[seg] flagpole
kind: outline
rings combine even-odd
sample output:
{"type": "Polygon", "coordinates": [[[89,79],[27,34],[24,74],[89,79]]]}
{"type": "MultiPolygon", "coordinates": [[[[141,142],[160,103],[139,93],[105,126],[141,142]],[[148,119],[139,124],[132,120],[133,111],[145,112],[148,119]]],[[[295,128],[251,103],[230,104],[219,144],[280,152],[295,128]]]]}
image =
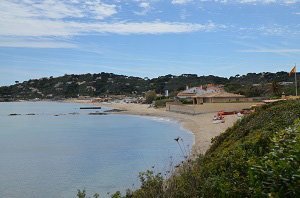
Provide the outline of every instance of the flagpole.
{"type": "Polygon", "coordinates": [[[295,85],[296,93],[296,97],[298,95],[297,90],[297,74],[296,76],[297,72],[296,62],[295,65],[295,85]]]}

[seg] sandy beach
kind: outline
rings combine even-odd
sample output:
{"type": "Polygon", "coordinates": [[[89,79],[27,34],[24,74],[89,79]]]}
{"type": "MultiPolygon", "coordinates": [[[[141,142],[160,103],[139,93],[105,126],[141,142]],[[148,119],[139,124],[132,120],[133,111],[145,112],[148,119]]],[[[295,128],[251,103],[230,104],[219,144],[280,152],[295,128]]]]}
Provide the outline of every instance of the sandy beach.
{"type": "Polygon", "coordinates": [[[194,134],[195,138],[195,142],[192,149],[194,154],[199,153],[205,153],[211,144],[211,139],[216,136],[225,131],[229,127],[233,126],[233,125],[239,118],[235,115],[225,116],[225,123],[215,124],[212,123],[212,117],[217,113],[208,113],[196,115],[191,115],[172,112],[166,111],[165,108],[149,108],[149,105],[143,104],[138,104],[116,103],[94,103],[92,104],[109,107],[115,109],[126,110],[121,112],[117,112],[117,114],[125,114],[145,116],[150,116],[168,118],[178,121],[185,129],[190,131],[194,134]]]}

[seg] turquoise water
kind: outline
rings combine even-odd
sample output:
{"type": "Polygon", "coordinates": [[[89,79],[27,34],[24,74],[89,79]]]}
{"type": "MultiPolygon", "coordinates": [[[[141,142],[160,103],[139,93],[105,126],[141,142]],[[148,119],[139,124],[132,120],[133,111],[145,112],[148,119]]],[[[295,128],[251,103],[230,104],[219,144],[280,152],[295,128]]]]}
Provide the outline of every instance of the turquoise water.
{"type": "Polygon", "coordinates": [[[193,141],[193,135],[180,128],[179,124],[171,121],[156,118],[125,115],[88,115],[89,112],[94,112],[98,110],[79,110],[80,104],[41,102],[22,102],[18,103],[0,103],[0,197],[21,197],[25,198],[44,197],[75,197],[77,189],[86,189],[90,196],[97,191],[102,196],[108,196],[107,193],[119,190],[123,192],[128,188],[136,188],[139,184],[137,177],[139,172],[152,168],[157,172],[164,172],[169,170],[171,161],[174,165],[183,160],[183,154],[174,139],[179,136],[183,138],[185,146],[191,145],[193,141]],[[7,116],[12,113],[23,114],[16,116],[7,116]],[[24,115],[32,112],[38,115],[24,115]],[[60,116],[53,116],[60,113],[60,116]],[[79,114],[69,114],[75,112],[79,114]]]}

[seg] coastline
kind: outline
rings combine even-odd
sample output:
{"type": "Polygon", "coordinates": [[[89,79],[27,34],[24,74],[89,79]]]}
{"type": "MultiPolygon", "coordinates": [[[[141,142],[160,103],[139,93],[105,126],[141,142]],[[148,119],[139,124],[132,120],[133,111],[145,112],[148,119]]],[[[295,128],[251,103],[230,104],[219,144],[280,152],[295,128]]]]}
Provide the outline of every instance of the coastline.
{"type": "Polygon", "coordinates": [[[237,115],[229,115],[225,116],[225,123],[215,124],[212,123],[212,119],[217,112],[211,113],[206,113],[195,115],[184,114],[167,111],[165,108],[149,108],[148,104],[122,103],[108,103],[104,102],[100,103],[94,103],[88,100],[68,99],[60,101],[46,101],[49,102],[76,103],[87,104],[96,106],[100,106],[107,107],[113,109],[121,110],[123,111],[109,112],[111,114],[120,114],[142,116],[147,116],[166,119],[167,120],[178,122],[180,126],[187,132],[193,134],[194,138],[193,144],[191,150],[191,155],[204,154],[208,150],[211,145],[211,139],[219,135],[227,129],[233,126],[238,119],[237,115]]]}
{"type": "Polygon", "coordinates": [[[234,125],[234,124],[239,118],[235,115],[229,115],[225,117],[225,123],[215,124],[212,123],[212,118],[217,113],[206,113],[197,115],[193,115],[183,114],[167,111],[163,108],[149,108],[149,105],[145,104],[123,103],[94,103],[87,101],[82,101],[72,99],[74,100],[67,100],[67,102],[83,103],[88,104],[99,106],[110,107],[108,108],[123,110],[119,112],[112,112],[112,114],[124,114],[142,116],[148,116],[162,118],[170,119],[175,121],[179,123],[181,127],[194,135],[194,143],[192,147],[192,154],[204,154],[208,150],[211,145],[211,139],[219,135],[223,132],[228,128],[234,125]]]}
{"type": "Polygon", "coordinates": [[[177,121],[180,125],[182,127],[186,130],[190,132],[194,135],[194,143],[192,147],[192,154],[204,154],[208,150],[211,145],[211,139],[217,136],[223,132],[228,128],[234,125],[234,124],[239,118],[235,115],[225,116],[225,123],[217,124],[212,124],[212,118],[217,113],[208,113],[197,115],[189,115],[166,111],[165,108],[158,108],[160,109],[152,108],[147,108],[150,106],[146,104],[131,104],[113,103],[111,104],[101,104],[104,106],[113,108],[117,109],[126,110],[121,112],[117,112],[117,114],[126,114],[144,116],[151,116],[156,117],[165,118],[177,121]]]}

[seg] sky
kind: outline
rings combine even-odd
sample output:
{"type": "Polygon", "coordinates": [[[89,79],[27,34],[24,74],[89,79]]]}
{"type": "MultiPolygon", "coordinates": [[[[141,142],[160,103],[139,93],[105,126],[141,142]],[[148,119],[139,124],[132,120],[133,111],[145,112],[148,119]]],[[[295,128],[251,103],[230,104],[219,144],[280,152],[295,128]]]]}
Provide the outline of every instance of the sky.
{"type": "Polygon", "coordinates": [[[0,0],[0,86],[14,84],[15,81],[23,81],[36,78],[74,74],[109,72],[131,76],[148,77],[156,77],[168,74],[176,75],[189,73],[201,75],[216,75],[226,77],[253,72],[266,72],[289,71],[297,62],[300,66],[300,0],[150,0],[0,0]]]}

